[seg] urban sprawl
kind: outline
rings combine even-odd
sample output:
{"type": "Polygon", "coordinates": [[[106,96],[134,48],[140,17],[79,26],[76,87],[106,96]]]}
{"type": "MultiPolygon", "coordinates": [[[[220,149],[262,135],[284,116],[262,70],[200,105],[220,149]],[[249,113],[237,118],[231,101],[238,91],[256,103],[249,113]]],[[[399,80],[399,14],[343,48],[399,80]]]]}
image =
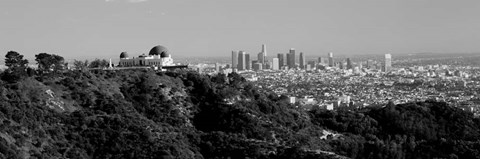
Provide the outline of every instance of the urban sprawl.
{"type": "Polygon", "coordinates": [[[226,75],[233,72],[240,74],[248,80],[253,82],[265,92],[274,92],[280,95],[288,96],[289,102],[301,108],[309,109],[316,108],[332,110],[346,109],[351,110],[372,106],[383,106],[390,102],[395,104],[429,100],[444,101],[462,109],[479,115],[480,110],[477,106],[480,102],[479,96],[480,90],[480,66],[467,66],[460,60],[470,60],[474,58],[480,59],[480,56],[464,57],[425,57],[405,56],[393,61],[395,67],[392,67],[392,54],[385,54],[380,58],[370,59],[366,58],[356,59],[355,63],[351,58],[334,58],[334,53],[328,53],[327,58],[321,57],[311,58],[307,61],[304,53],[300,52],[297,61],[295,49],[291,48],[287,54],[280,54],[272,58],[267,58],[266,46],[263,44],[261,52],[257,54],[257,60],[252,60],[251,55],[243,51],[232,51],[231,62],[225,63],[205,64],[201,63],[197,65],[200,72],[211,74],[222,73],[226,75]]]}

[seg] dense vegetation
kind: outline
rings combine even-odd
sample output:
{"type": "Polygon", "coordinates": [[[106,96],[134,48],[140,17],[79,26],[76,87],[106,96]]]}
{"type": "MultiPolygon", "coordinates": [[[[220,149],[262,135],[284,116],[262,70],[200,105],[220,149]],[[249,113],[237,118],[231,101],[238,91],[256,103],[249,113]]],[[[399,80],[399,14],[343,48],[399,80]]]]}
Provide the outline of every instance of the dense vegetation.
{"type": "Polygon", "coordinates": [[[237,74],[208,76],[189,71],[157,72],[149,70],[87,70],[88,62],[76,62],[81,69],[71,71],[64,70],[63,58],[48,54],[41,54],[36,61],[42,66],[35,70],[27,67],[27,62],[19,53],[9,52],[6,62],[9,68],[1,73],[0,88],[0,158],[340,158],[344,156],[354,158],[480,158],[480,120],[468,113],[439,102],[412,103],[365,109],[357,112],[343,111],[336,112],[317,109],[304,111],[288,104],[286,97],[262,93],[253,85],[237,74]],[[324,136],[324,130],[340,134],[324,136]]]}

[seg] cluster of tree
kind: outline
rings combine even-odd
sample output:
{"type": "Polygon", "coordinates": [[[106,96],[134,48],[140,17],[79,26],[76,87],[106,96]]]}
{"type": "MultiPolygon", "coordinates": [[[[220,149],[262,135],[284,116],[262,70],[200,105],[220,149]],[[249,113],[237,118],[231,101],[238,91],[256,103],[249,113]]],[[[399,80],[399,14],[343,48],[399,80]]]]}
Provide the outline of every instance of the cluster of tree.
{"type": "Polygon", "coordinates": [[[57,55],[39,54],[36,60],[39,65],[38,70],[31,69],[29,74],[28,62],[19,53],[9,52],[5,62],[8,68],[3,72],[0,84],[0,158],[327,158],[345,156],[353,158],[480,158],[480,120],[472,115],[440,102],[426,102],[397,105],[389,104],[384,107],[369,108],[357,111],[330,111],[315,109],[307,112],[289,105],[285,96],[278,96],[271,92],[263,92],[237,74],[202,75],[191,71],[155,72],[150,70],[108,70],[94,69],[86,71],[88,67],[98,67],[97,62],[75,61],[76,70],[60,71],[64,68],[63,59],[57,55]],[[324,128],[342,134],[337,138],[329,137],[322,139],[324,128]],[[11,74],[16,74],[16,78],[12,81],[11,74]]]}
{"type": "Polygon", "coordinates": [[[95,59],[94,61],[90,62],[91,63],[87,66],[90,68],[104,68],[109,67],[109,62],[107,60],[103,59],[95,59]]]}
{"type": "Polygon", "coordinates": [[[23,59],[24,56],[14,51],[9,51],[5,56],[5,65],[8,68],[1,74],[2,80],[10,82],[15,82],[25,77],[30,77],[36,74],[57,73],[63,70],[67,67],[67,63],[65,63],[64,58],[58,55],[45,53],[42,53],[35,55],[35,60],[38,65],[36,70],[28,66],[29,62],[25,59],[23,59]]]}
{"type": "Polygon", "coordinates": [[[348,134],[342,141],[335,141],[332,145],[339,150],[340,154],[356,158],[466,158],[478,158],[480,154],[480,142],[478,139],[480,136],[480,119],[476,118],[470,113],[454,107],[450,106],[443,102],[429,101],[396,105],[390,104],[384,107],[366,109],[359,112],[335,112],[320,110],[311,110],[312,121],[314,124],[321,125],[329,129],[348,134]]]}

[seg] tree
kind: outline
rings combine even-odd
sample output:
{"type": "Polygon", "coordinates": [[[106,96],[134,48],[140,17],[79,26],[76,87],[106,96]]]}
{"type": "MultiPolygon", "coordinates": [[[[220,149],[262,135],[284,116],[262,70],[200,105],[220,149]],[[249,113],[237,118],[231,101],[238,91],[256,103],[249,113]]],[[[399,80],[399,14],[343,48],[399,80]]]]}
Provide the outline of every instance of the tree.
{"type": "Polygon", "coordinates": [[[9,51],[5,56],[5,64],[8,68],[2,75],[2,79],[9,82],[15,82],[19,80],[23,77],[27,75],[27,68],[28,60],[22,58],[24,56],[14,51],[9,51]]]}
{"type": "Polygon", "coordinates": [[[88,67],[91,68],[101,68],[108,67],[109,63],[107,60],[103,59],[104,60],[96,59],[93,61],[92,61],[88,67]]]}
{"type": "Polygon", "coordinates": [[[18,67],[26,68],[29,60],[23,59],[23,55],[20,54],[14,51],[9,51],[5,56],[5,64],[9,69],[13,68],[18,67]]]}
{"type": "Polygon", "coordinates": [[[65,67],[64,58],[58,55],[53,54],[41,53],[36,55],[35,55],[39,70],[45,72],[56,72],[64,69],[65,67]]]}
{"type": "Polygon", "coordinates": [[[75,59],[73,64],[75,68],[75,69],[80,70],[85,70],[88,66],[89,63],[88,60],[85,60],[84,62],[76,60],[75,59]]]}

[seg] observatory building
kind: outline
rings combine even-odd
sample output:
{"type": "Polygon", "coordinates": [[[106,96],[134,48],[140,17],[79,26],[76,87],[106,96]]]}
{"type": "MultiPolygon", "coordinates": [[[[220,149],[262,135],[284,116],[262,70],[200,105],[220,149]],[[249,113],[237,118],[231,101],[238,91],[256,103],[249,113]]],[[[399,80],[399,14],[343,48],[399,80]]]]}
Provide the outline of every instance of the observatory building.
{"type": "Polygon", "coordinates": [[[175,65],[171,56],[167,48],[163,46],[159,45],[154,47],[150,50],[150,51],[148,55],[143,54],[137,57],[130,58],[128,54],[129,53],[123,52],[120,54],[120,59],[119,66],[122,67],[134,67],[143,66],[150,67],[148,66],[162,67],[175,66],[175,65]]]}

